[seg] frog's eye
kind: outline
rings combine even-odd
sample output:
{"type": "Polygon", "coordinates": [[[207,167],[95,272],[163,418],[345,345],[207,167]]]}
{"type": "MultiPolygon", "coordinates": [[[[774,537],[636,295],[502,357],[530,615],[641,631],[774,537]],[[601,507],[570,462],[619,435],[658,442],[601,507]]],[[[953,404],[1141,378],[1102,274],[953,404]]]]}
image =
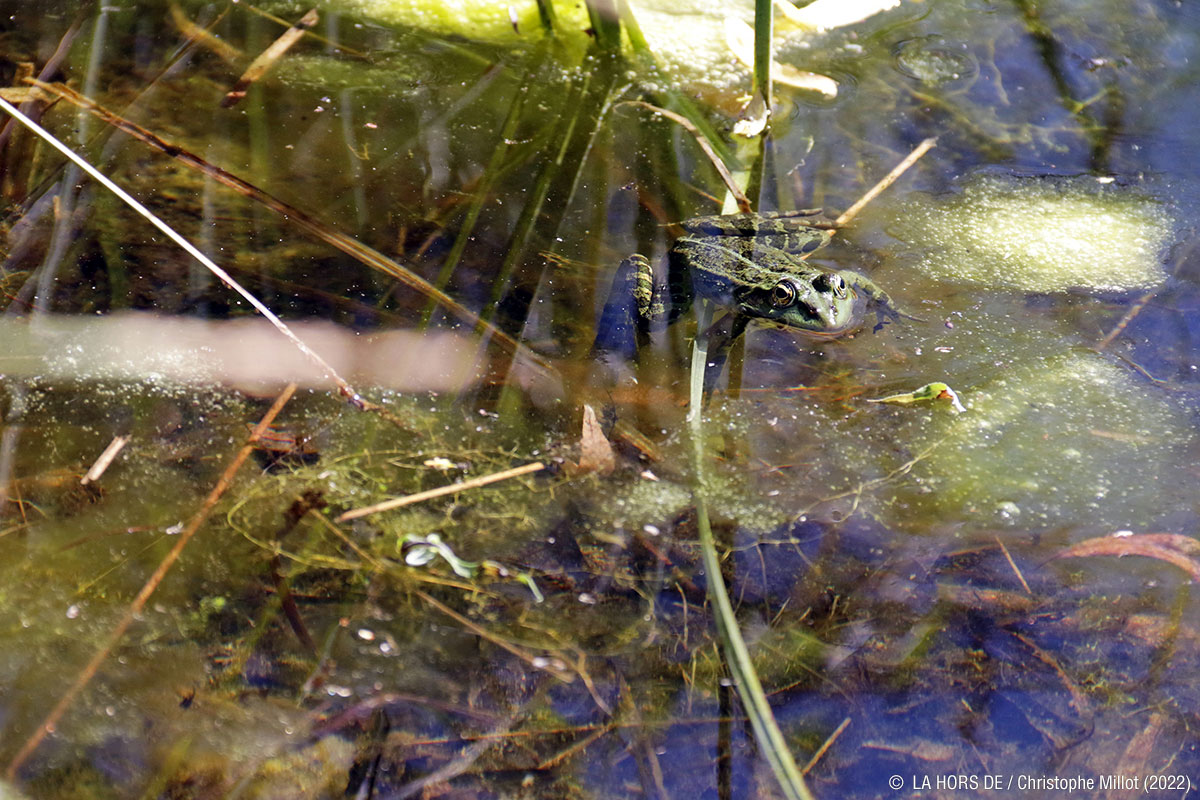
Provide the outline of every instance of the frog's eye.
{"type": "Polygon", "coordinates": [[[796,300],[797,292],[795,287],[791,282],[785,281],[781,281],[773,287],[771,294],[771,301],[773,306],[780,308],[791,305],[796,300]]]}
{"type": "Polygon", "coordinates": [[[834,273],[824,273],[813,279],[813,286],[817,291],[824,292],[830,292],[840,299],[846,298],[847,294],[846,284],[844,279],[840,274],[834,273]]]}

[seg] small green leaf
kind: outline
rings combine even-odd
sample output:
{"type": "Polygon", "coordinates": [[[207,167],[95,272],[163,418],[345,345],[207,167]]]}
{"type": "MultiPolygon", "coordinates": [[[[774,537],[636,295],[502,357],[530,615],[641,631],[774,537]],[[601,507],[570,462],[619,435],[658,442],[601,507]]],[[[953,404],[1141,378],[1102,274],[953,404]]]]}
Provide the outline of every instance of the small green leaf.
{"type": "Polygon", "coordinates": [[[877,399],[868,399],[868,402],[907,405],[928,400],[949,400],[953,413],[962,413],[967,410],[960,401],[956,392],[946,384],[941,382],[933,382],[922,386],[910,392],[897,394],[877,399]]]}

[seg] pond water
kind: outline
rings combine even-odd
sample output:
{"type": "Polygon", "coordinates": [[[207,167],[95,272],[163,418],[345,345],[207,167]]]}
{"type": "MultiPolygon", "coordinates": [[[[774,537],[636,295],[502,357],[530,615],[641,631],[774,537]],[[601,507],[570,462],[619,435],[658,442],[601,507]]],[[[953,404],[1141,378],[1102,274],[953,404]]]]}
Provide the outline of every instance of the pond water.
{"type": "Polygon", "coordinates": [[[762,160],[730,131],[751,83],[727,41],[753,13],[747,5],[629,3],[637,28],[589,19],[584,5],[493,4],[321,2],[315,23],[233,102],[225,97],[250,66],[309,5],[127,0],[98,5],[0,1],[1,91],[220,265],[316,351],[314,362],[208,270],[50,147],[13,123],[1,132],[0,342],[0,797],[783,797],[724,663],[708,585],[722,579],[785,741],[817,797],[1185,795],[1200,778],[1200,629],[1190,581],[1200,575],[1196,482],[1200,257],[1197,242],[1200,13],[1187,3],[911,1],[826,31],[779,26],[776,59],[826,92],[780,84],[762,160]],[[896,313],[834,337],[754,325],[736,342],[702,414],[703,476],[688,460],[689,363],[695,313],[645,335],[635,359],[591,353],[620,263],[638,252],[662,272],[680,220],[721,212],[726,187],[689,129],[634,100],[683,114],[736,171],[761,165],[760,210],[820,208],[833,220],[928,137],[937,144],[807,260],[819,270],[852,270],[886,290],[896,313]],[[712,517],[724,575],[705,574],[694,497],[712,517]],[[287,398],[266,439],[233,471],[242,446],[277,396],[287,398]],[[961,402],[904,400],[931,382],[944,382],[961,402]],[[371,514],[355,510],[420,491],[434,496],[371,514]],[[615,467],[594,470],[600,438],[613,442],[615,467]],[[536,464],[506,479],[436,490],[536,464]]]}

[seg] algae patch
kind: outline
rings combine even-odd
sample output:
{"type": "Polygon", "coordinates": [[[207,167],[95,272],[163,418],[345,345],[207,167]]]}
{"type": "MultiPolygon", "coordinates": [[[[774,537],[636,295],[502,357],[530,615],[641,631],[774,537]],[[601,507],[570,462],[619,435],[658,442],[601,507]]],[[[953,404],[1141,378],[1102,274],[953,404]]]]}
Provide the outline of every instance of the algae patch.
{"type": "Polygon", "coordinates": [[[1172,510],[1172,502],[1183,496],[1166,465],[1179,462],[1173,452],[1191,442],[1190,426],[1183,410],[1133,381],[1128,372],[1096,355],[1075,353],[1032,361],[967,393],[970,412],[953,418],[935,414],[929,440],[939,444],[918,471],[929,498],[938,509],[1026,525],[1042,525],[1072,520],[1123,527],[1144,525],[1172,510]]]}
{"type": "Polygon", "coordinates": [[[1021,177],[982,173],[968,180],[960,193],[949,197],[918,195],[905,205],[887,231],[919,253],[921,263],[913,267],[937,279],[1034,292],[1056,292],[1076,288],[1115,292],[1158,286],[1165,278],[1160,256],[1172,239],[1173,221],[1158,202],[1130,188],[1092,177],[1021,177]]]}
{"type": "MultiPolygon", "coordinates": [[[[474,40],[501,43],[516,43],[528,36],[540,36],[542,30],[536,3],[512,3],[489,0],[325,0],[320,4],[329,11],[357,14],[386,24],[408,26],[445,36],[464,36],[474,40]]],[[[587,20],[584,4],[559,4],[554,8],[558,14],[567,16],[568,27],[582,31],[587,20]]]]}

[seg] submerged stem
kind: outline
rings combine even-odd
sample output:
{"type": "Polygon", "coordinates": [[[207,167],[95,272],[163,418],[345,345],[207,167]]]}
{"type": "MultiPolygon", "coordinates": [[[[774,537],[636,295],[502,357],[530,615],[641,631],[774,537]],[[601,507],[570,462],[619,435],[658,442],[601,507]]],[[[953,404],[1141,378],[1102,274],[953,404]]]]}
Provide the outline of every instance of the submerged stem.
{"type": "Polygon", "coordinates": [[[705,500],[704,480],[703,423],[701,400],[706,348],[698,336],[693,352],[693,373],[691,383],[691,403],[688,416],[690,440],[689,457],[693,473],[693,499],[695,503],[699,541],[706,576],[707,590],[717,624],[718,637],[724,652],[724,658],[743,706],[750,720],[755,737],[786,797],[792,800],[814,800],[777,724],[742,635],[725,585],[705,500]]]}

